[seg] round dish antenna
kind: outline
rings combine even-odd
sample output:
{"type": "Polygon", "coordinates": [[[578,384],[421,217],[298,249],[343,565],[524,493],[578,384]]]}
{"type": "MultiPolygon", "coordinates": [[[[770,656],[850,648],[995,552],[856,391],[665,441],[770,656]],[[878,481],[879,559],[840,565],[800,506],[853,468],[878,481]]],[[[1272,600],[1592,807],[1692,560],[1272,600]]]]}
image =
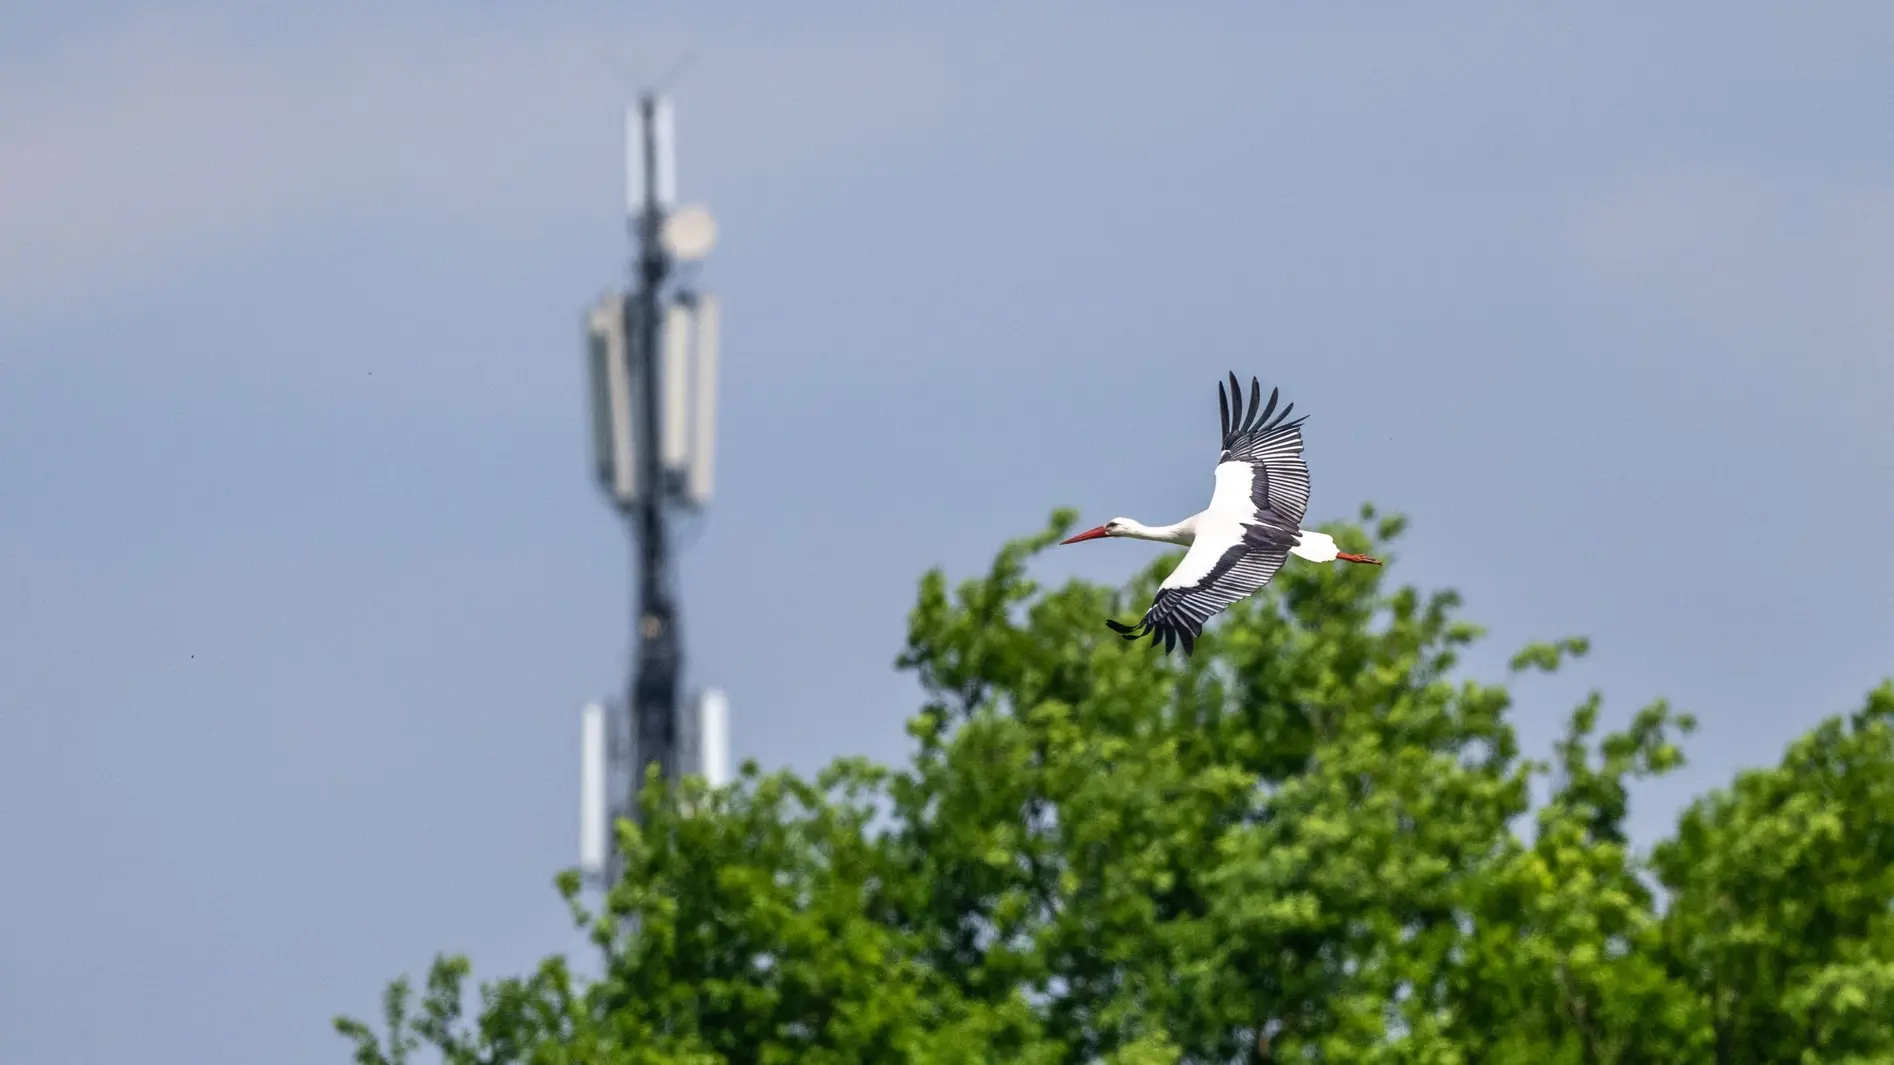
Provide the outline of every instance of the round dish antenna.
{"type": "Polygon", "coordinates": [[[709,211],[701,205],[692,204],[681,207],[666,217],[661,231],[660,238],[667,252],[679,260],[694,261],[704,259],[714,247],[716,236],[716,225],[709,211]]]}

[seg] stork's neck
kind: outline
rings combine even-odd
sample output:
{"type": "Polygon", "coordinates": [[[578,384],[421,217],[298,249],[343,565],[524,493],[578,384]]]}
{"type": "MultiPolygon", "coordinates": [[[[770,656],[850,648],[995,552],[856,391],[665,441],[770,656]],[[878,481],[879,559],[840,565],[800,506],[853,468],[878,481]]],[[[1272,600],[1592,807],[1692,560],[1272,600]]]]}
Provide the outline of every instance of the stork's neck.
{"type": "Polygon", "coordinates": [[[1189,546],[1193,543],[1200,514],[1192,516],[1172,525],[1153,527],[1132,521],[1126,521],[1127,528],[1121,535],[1144,540],[1189,546]]]}

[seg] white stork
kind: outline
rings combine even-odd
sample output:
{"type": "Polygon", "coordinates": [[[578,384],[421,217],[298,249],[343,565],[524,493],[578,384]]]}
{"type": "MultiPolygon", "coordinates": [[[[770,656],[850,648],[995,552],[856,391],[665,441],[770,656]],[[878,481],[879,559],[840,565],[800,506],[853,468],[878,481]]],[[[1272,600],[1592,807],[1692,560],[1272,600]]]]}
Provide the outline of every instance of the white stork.
{"type": "Polygon", "coordinates": [[[1150,634],[1154,645],[1162,641],[1167,654],[1180,642],[1188,656],[1205,623],[1222,610],[1266,586],[1291,554],[1319,564],[1334,561],[1382,565],[1370,556],[1340,552],[1332,536],[1299,528],[1309,500],[1309,480],[1300,428],[1306,417],[1287,422],[1293,403],[1274,416],[1279,392],[1273,388],[1266,406],[1261,403],[1259,382],[1253,377],[1247,412],[1236,376],[1231,373],[1228,392],[1218,384],[1223,434],[1210,507],[1171,526],[1150,527],[1122,516],[1061,542],[1068,544],[1104,537],[1125,537],[1189,546],[1186,556],[1160,586],[1153,603],[1136,627],[1108,619],[1106,624],[1129,642],[1150,634]]]}

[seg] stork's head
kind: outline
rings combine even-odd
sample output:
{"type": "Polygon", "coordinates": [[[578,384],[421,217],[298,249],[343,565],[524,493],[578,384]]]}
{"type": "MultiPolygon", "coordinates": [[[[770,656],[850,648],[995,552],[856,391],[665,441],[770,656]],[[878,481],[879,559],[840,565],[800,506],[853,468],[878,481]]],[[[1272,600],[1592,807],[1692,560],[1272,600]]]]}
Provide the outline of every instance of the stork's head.
{"type": "Polygon", "coordinates": [[[1080,533],[1061,541],[1061,545],[1070,544],[1103,537],[1112,537],[1129,535],[1132,531],[1140,527],[1138,523],[1128,518],[1118,517],[1110,520],[1102,525],[1080,533]]]}

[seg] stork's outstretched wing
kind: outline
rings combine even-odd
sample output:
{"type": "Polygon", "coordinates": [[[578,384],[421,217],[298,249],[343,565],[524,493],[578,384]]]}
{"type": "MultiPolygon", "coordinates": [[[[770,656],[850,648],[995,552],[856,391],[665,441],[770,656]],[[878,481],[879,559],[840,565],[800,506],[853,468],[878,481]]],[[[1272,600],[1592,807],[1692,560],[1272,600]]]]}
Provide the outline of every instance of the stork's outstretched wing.
{"type": "Polygon", "coordinates": [[[1308,469],[1302,455],[1303,445],[1300,427],[1306,417],[1288,421],[1293,402],[1277,413],[1278,390],[1273,388],[1266,405],[1261,402],[1260,383],[1253,376],[1247,408],[1236,375],[1229,374],[1228,393],[1220,382],[1219,399],[1222,418],[1222,449],[1216,470],[1216,483],[1210,509],[1249,522],[1279,526],[1293,532],[1299,528],[1309,503],[1310,485],[1308,469]]]}
{"type": "Polygon", "coordinates": [[[1202,530],[1182,561],[1160,586],[1152,605],[1136,627],[1107,619],[1107,625],[1128,641],[1150,634],[1154,645],[1162,643],[1167,654],[1180,642],[1188,656],[1207,621],[1227,607],[1264,587],[1284,564],[1297,535],[1293,528],[1287,530],[1268,524],[1232,524],[1202,530]]]}

